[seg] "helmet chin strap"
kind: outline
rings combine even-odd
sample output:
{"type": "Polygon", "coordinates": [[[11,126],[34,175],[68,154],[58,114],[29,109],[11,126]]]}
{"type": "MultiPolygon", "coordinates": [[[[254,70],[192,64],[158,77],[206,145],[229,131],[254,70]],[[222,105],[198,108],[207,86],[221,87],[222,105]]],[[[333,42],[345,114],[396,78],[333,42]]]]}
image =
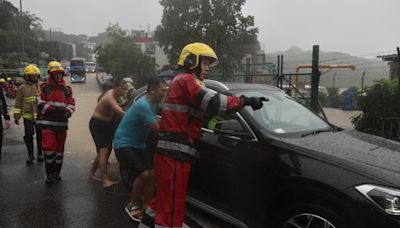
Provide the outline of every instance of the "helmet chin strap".
{"type": "Polygon", "coordinates": [[[201,68],[200,63],[194,70],[193,72],[200,81],[201,68]]]}
{"type": "Polygon", "coordinates": [[[33,83],[37,83],[39,79],[38,79],[35,81],[34,82],[30,76],[29,77],[28,75],[26,80],[33,83]]]}

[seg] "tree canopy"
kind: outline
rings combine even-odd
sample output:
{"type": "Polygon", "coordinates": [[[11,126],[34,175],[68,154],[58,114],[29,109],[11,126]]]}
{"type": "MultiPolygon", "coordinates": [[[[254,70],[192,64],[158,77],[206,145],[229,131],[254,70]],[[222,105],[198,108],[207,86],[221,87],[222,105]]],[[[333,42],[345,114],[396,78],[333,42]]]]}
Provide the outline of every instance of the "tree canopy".
{"type": "Polygon", "coordinates": [[[181,49],[187,44],[193,42],[202,42],[211,46],[216,52],[220,59],[224,57],[223,61],[227,64],[234,62],[239,62],[242,58],[245,45],[257,43],[257,37],[258,29],[254,27],[254,16],[243,16],[241,10],[246,0],[160,0],[160,4],[164,7],[161,23],[157,28],[154,35],[168,57],[171,64],[176,65],[181,49]]]}
{"type": "Polygon", "coordinates": [[[9,2],[4,0],[0,0],[0,62],[17,65],[16,62],[37,60],[39,54],[38,39],[43,36],[41,29],[41,19],[28,12],[23,12],[22,16],[21,18],[20,11],[9,2]],[[21,33],[23,34],[24,48],[24,55],[22,55],[22,37],[21,33]]]}
{"type": "Polygon", "coordinates": [[[111,24],[105,29],[111,41],[111,43],[101,45],[97,47],[96,51],[98,64],[107,72],[110,73],[115,77],[123,78],[124,77],[132,77],[137,85],[134,86],[140,86],[146,83],[148,77],[155,75],[155,62],[149,56],[145,55],[135,43],[131,34],[127,30],[123,30],[118,24],[111,24]]]}

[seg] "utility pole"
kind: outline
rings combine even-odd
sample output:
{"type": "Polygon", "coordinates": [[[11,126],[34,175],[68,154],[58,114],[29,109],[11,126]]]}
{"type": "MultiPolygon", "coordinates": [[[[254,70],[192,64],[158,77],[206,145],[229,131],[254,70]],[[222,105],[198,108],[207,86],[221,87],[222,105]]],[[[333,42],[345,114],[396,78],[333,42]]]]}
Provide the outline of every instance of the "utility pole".
{"type": "Polygon", "coordinates": [[[318,95],[319,87],[319,79],[320,75],[319,68],[319,45],[315,45],[313,46],[312,59],[312,67],[311,86],[311,109],[318,113],[319,110],[319,93],[318,95]]]}
{"type": "Polygon", "coordinates": [[[22,0],[20,0],[20,13],[21,29],[21,41],[22,57],[21,59],[23,60],[25,55],[23,54],[25,54],[24,45],[24,36],[23,21],[23,17],[22,4],[22,0]]]}
{"type": "Polygon", "coordinates": [[[52,56],[53,54],[52,51],[53,53],[52,48],[52,43],[51,45],[52,39],[52,30],[58,30],[61,28],[49,28],[49,58],[51,59],[53,58],[52,56]]]}
{"type": "MultiPolygon", "coordinates": [[[[398,71],[398,95],[397,93],[398,97],[397,99],[398,105],[397,103],[398,113],[400,113],[400,49],[398,46],[397,48],[397,52],[398,68],[399,66],[398,71]]],[[[399,125],[398,127],[400,128],[399,125]]]]}
{"type": "Polygon", "coordinates": [[[333,79],[332,87],[332,91],[336,90],[335,89],[336,73],[338,72],[334,72],[333,79]]]}
{"type": "Polygon", "coordinates": [[[363,93],[364,87],[364,78],[366,74],[366,71],[364,71],[362,76],[361,85],[361,90],[363,93]]]}

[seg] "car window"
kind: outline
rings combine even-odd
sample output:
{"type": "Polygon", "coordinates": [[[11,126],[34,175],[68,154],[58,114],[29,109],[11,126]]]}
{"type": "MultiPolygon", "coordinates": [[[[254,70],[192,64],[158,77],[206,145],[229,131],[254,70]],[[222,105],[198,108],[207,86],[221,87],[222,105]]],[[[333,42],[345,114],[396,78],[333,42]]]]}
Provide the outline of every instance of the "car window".
{"type": "Polygon", "coordinates": [[[317,115],[299,103],[294,100],[289,96],[282,92],[265,90],[265,91],[259,90],[261,91],[249,91],[241,92],[237,95],[245,95],[249,97],[255,96],[258,97],[266,97],[270,100],[266,102],[265,101],[262,109],[254,111],[249,107],[245,107],[243,111],[248,114],[262,127],[273,133],[280,134],[300,132],[321,129],[326,129],[330,128],[329,124],[324,121],[317,115]]]}

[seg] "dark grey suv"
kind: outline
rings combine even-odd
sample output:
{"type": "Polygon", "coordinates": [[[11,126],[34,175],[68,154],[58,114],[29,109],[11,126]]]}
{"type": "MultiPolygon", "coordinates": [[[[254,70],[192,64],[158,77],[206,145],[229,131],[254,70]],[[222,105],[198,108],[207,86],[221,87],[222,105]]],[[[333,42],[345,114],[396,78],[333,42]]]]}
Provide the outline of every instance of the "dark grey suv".
{"type": "MultiPolygon", "coordinates": [[[[277,88],[268,85],[225,83],[206,79],[205,83],[208,89],[227,94],[266,97],[270,100],[264,103],[263,109],[255,111],[246,107],[239,113],[229,116],[220,117],[215,127],[209,128],[209,122],[216,117],[205,116],[202,136],[197,145],[200,155],[198,160],[192,167],[187,202],[230,223],[232,227],[311,228],[343,228],[348,227],[377,228],[400,227],[400,143],[355,131],[336,128],[277,88]]],[[[135,99],[145,94],[145,89],[138,89],[135,99]]],[[[121,172],[125,183],[130,176],[121,172]]]]}

